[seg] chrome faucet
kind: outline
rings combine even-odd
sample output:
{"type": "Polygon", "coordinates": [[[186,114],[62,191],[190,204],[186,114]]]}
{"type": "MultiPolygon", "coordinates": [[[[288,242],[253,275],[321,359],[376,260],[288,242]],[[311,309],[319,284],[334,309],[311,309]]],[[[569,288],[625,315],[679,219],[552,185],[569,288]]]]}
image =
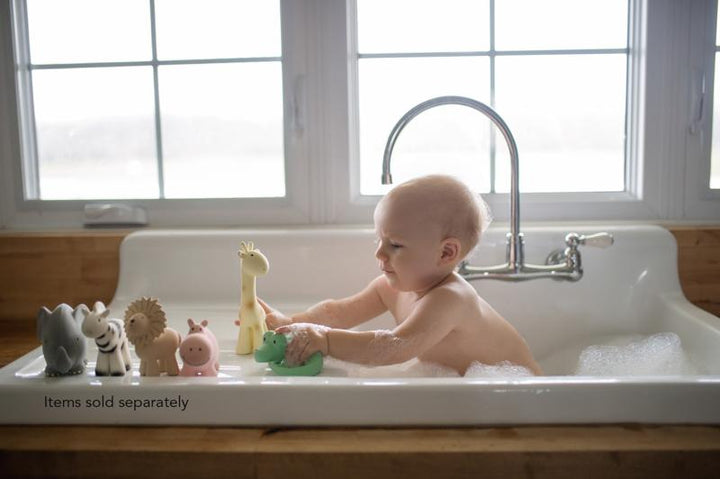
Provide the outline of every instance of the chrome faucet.
{"type": "Polygon", "coordinates": [[[453,104],[467,106],[484,114],[497,126],[505,139],[510,153],[511,168],[510,181],[510,232],[507,236],[506,264],[484,267],[470,266],[466,260],[459,265],[458,273],[468,280],[483,279],[496,279],[517,281],[540,278],[549,278],[576,281],[582,277],[583,273],[579,245],[607,247],[613,244],[613,236],[607,232],[586,236],[570,233],[565,238],[566,247],[553,251],[548,256],[545,265],[524,264],[524,242],[523,235],[520,230],[519,179],[519,158],[516,142],[507,124],[491,107],[470,98],[458,96],[441,96],[422,102],[407,112],[396,124],[389,135],[384,152],[381,184],[393,184],[390,169],[393,148],[401,132],[409,122],[421,113],[436,106],[453,104]]]}

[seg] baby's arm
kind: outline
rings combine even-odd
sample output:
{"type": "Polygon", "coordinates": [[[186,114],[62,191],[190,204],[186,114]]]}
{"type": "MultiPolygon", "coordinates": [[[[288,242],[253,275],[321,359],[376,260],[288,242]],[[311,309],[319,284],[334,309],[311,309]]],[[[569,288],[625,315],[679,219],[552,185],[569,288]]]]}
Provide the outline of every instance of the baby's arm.
{"type": "Polygon", "coordinates": [[[263,307],[267,315],[266,320],[269,328],[273,329],[295,323],[310,323],[323,325],[335,328],[350,328],[375,317],[381,314],[388,309],[377,290],[378,284],[383,278],[379,277],[369,283],[365,289],[354,295],[346,298],[335,300],[325,300],[313,306],[304,312],[293,315],[289,317],[273,309],[260,300],[260,303],[263,307]]]}
{"type": "Polygon", "coordinates": [[[419,301],[409,317],[393,330],[361,331],[351,331],[339,329],[317,328],[310,325],[290,326],[287,331],[294,330],[296,335],[288,346],[286,357],[299,363],[305,360],[317,350],[341,360],[370,365],[383,365],[400,363],[421,355],[438,343],[452,331],[458,320],[457,304],[462,300],[452,291],[441,289],[432,291],[419,301]]]}

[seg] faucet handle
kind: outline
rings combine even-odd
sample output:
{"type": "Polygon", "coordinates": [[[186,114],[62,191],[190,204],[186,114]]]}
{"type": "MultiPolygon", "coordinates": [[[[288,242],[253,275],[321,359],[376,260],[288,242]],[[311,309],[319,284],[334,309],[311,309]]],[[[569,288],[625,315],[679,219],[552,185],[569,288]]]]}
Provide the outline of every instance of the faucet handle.
{"type": "Polygon", "coordinates": [[[565,241],[568,246],[573,248],[577,248],[577,246],[582,245],[601,248],[606,248],[612,246],[614,242],[614,238],[612,234],[607,232],[602,232],[590,235],[580,235],[576,233],[570,233],[565,237],[565,241]]]}

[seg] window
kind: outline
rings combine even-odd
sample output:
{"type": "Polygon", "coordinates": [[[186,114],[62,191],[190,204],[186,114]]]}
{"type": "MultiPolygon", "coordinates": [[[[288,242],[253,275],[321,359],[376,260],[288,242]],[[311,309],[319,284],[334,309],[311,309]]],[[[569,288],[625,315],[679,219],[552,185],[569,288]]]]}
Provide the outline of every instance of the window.
{"type": "MultiPolygon", "coordinates": [[[[684,130],[685,148],[685,161],[684,168],[675,170],[685,176],[685,180],[681,187],[685,193],[680,199],[683,210],[676,213],[698,219],[720,219],[720,166],[717,155],[718,134],[717,130],[720,114],[718,110],[720,90],[714,87],[718,84],[717,65],[718,42],[717,23],[717,1],[695,1],[687,10],[686,14],[692,33],[687,50],[687,60],[683,63],[678,63],[684,74],[679,85],[685,87],[685,91],[689,93],[689,106],[685,107],[687,123],[684,130]]],[[[683,106],[677,101],[677,107],[683,106]]]]}
{"type": "Polygon", "coordinates": [[[26,58],[28,103],[32,103],[31,120],[25,123],[28,142],[35,145],[34,154],[27,151],[25,161],[34,163],[30,169],[38,172],[28,198],[41,200],[94,199],[281,197],[285,195],[284,172],[282,82],[279,2],[252,0],[238,1],[216,0],[202,2],[203,9],[193,0],[27,0],[25,14],[19,17],[27,26],[29,50],[26,58]]]}
{"type": "MultiPolygon", "coordinates": [[[[0,6],[0,226],[79,226],[82,208],[89,198],[114,198],[146,207],[151,225],[368,224],[383,188],[378,184],[383,149],[391,127],[410,107],[435,95],[466,95],[492,105],[512,128],[519,147],[523,221],[720,219],[720,194],[716,185],[717,159],[710,166],[713,70],[716,52],[716,0],[685,2],[637,0],[583,1],[539,0],[344,0],[211,1],[181,0],[13,0],[0,6]],[[57,8],[49,28],[61,29],[50,37],[34,38],[33,22],[41,3],[57,8]],[[93,9],[100,3],[95,23],[73,24],[72,8],[93,9]],[[89,141],[69,143],[68,136],[89,141]]],[[[445,105],[422,114],[400,136],[392,162],[396,183],[414,174],[436,171],[459,174],[484,194],[499,222],[508,219],[508,164],[505,144],[477,111],[445,105]]]]}
{"type": "MultiPolygon", "coordinates": [[[[408,0],[401,1],[357,0],[361,183],[362,194],[382,194],[387,188],[379,184],[380,163],[388,134],[397,120],[414,105],[436,96],[453,95],[468,96],[494,107],[511,128],[519,147],[522,165],[521,190],[527,192],[623,191],[625,187],[625,149],[628,5],[626,0],[596,1],[553,0],[540,2],[532,0],[456,0],[443,2],[408,0]],[[577,173],[571,176],[557,173],[571,170],[577,173]]],[[[394,149],[393,176],[399,180],[439,169],[465,178],[479,193],[509,192],[509,161],[505,144],[484,116],[463,107],[449,106],[428,111],[408,125],[394,149]]]]}
{"type": "MultiPolygon", "coordinates": [[[[714,101],[713,118],[711,160],[710,169],[709,188],[716,190],[720,190],[720,101],[714,101]]],[[[718,61],[718,56],[720,53],[720,28],[718,28],[717,15],[716,13],[715,41],[714,44],[714,63],[717,71],[717,67],[720,63],[718,61]]],[[[715,74],[715,78],[713,92],[720,92],[720,75],[715,74]]]]}

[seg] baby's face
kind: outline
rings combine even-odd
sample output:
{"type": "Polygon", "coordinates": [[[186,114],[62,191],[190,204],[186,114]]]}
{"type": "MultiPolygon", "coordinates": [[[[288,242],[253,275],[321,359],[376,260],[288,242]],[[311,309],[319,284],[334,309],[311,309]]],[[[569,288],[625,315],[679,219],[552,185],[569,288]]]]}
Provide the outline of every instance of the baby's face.
{"type": "Polygon", "coordinates": [[[441,226],[423,221],[424,214],[416,208],[385,198],[377,207],[374,218],[376,232],[378,239],[375,255],[379,262],[379,266],[388,280],[391,286],[400,291],[424,291],[436,284],[446,273],[439,262],[442,247],[441,226]]]}

